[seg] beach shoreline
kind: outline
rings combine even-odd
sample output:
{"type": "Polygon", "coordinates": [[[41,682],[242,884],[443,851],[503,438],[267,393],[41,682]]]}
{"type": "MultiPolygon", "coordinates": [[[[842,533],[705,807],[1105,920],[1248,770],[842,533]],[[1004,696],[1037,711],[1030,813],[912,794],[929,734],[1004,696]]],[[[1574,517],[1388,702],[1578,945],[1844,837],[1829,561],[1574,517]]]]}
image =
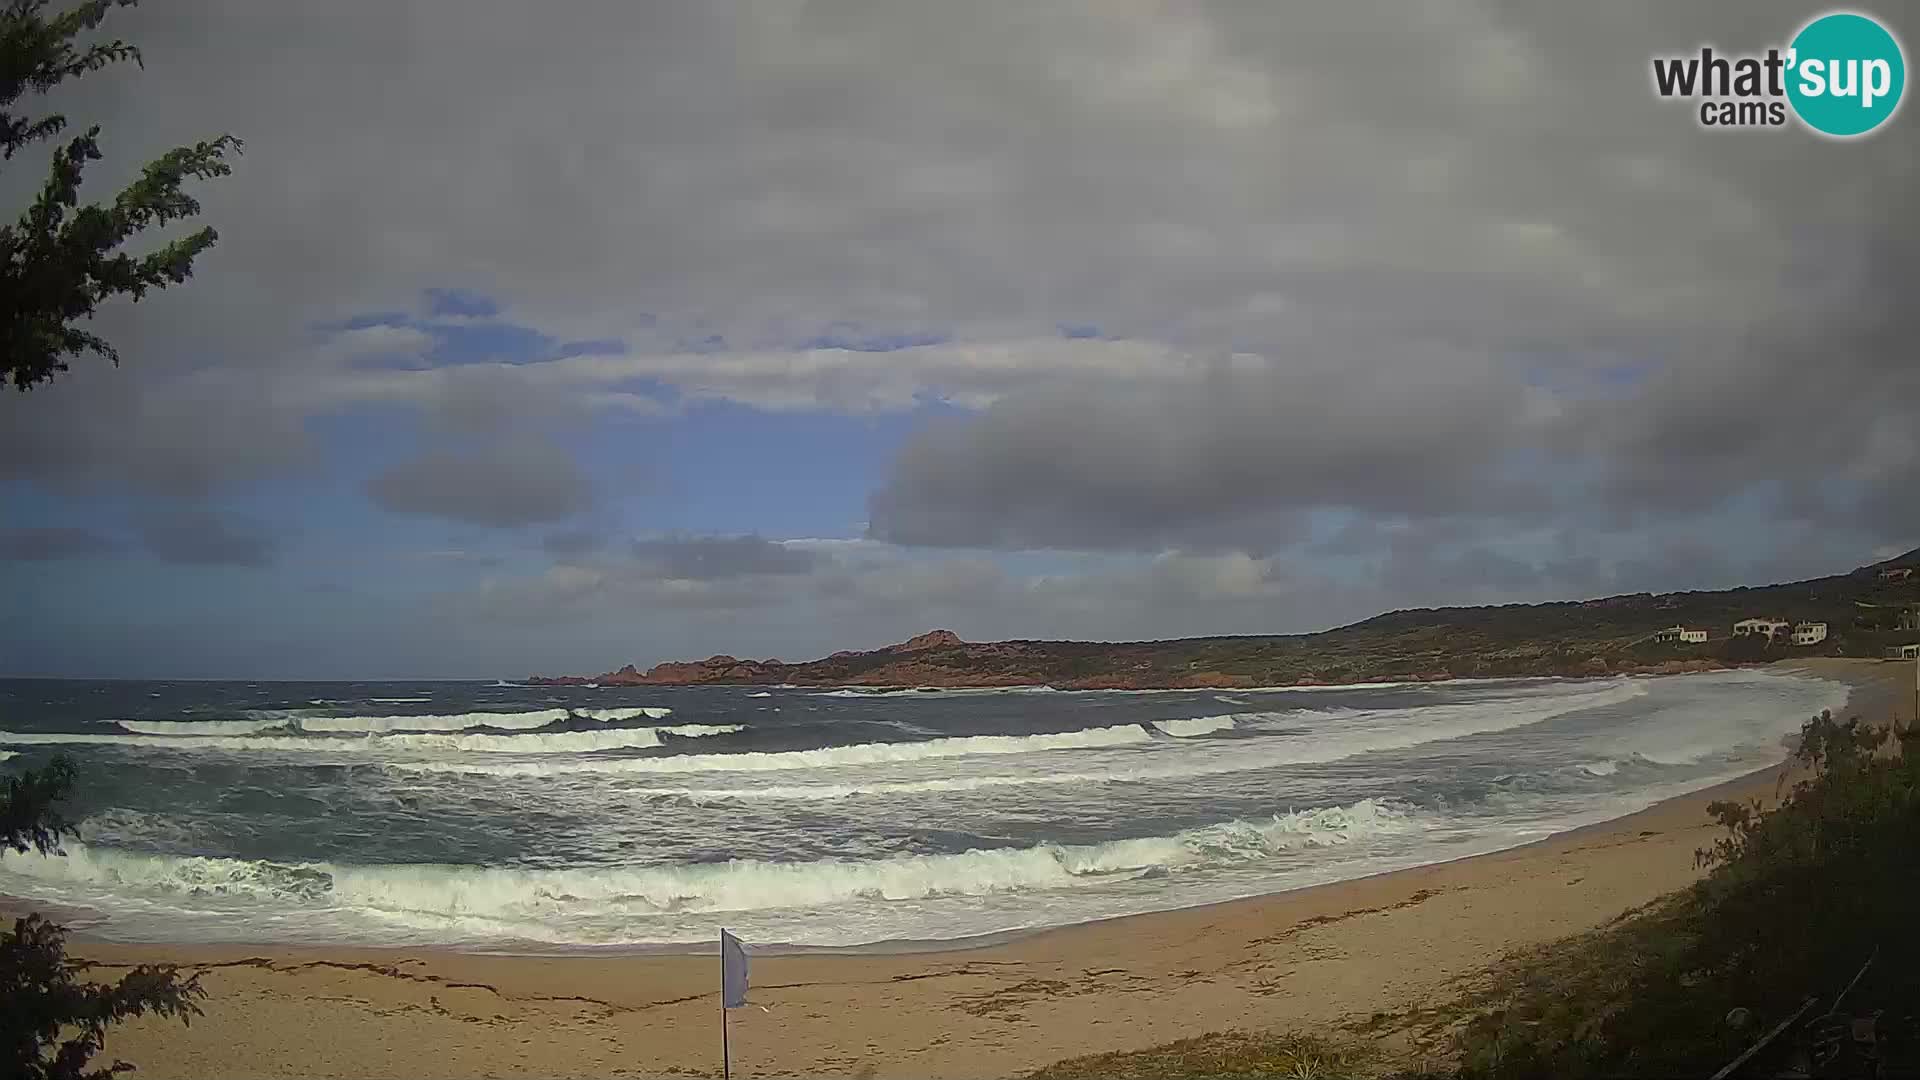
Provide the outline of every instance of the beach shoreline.
{"type": "MultiPolygon", "coordinates": [[[[1696,879],[1693,853],[1713,838],[1704,807],[1716,799],[1774,799],[1786,774],[1776,766],[1616,818],[1494,852],[1264,896],[961,941],[769,952],[755,957],[753,1005],[731,1018],[735,1067],[745,1075],[1002,1077],[1077,1054],[1141,1047],[1228,1028],[1321,1028],[1426,1002],[1505,952],[1587,929],[1696,879]]],[[[75,936],[71,950],[103,968],[166,961],[205,971],[206,1016],[191,1026],[145,1019],[115,1030],[107,1047],[151,1076],[386,1076],[719,1075],[717,977],[711,952],[515,955],[417,948],[110,943],[75,936]]],[[[1782,665],[1850,685],[1847,716],[1912,723],[1911,668],[1877,661],[1811,659],[1782,665]]]]}

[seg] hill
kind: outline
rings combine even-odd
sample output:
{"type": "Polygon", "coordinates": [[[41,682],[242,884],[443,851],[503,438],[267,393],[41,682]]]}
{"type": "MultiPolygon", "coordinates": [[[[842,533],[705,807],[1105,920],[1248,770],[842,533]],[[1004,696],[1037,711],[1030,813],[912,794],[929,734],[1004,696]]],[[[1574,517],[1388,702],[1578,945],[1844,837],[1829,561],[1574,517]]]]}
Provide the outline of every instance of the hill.
{"type": "Polygon", "coordinates": [[[727,684],[900,687],[977,687],[1045,684],[1064,689],[1230,687],[1689,670],[1810,655],[1879,656],[1891,645],[1920,640],[1920,548],[1892,559],[1843,574],[1795,582],[1717,591],[1629,594],[1585,601],[1400,610],[1323,632],[1292,635],[1215,637],[1144,642],[1008,641],[973,643],[940,629],[894,645],[794,664],[716,656],[702,661],[661,663],[642,673],[632,665],[595,677],[530,678],[540,684],[662,685],[727,684]],[[1808,646],[1732,635],[1733,622],[1755,617],[1828,624],[1827,639],[1808,646]],[[1655,642],[1655,632],[1675,625],[1708,630],[1705,643],[1655,642]]]}

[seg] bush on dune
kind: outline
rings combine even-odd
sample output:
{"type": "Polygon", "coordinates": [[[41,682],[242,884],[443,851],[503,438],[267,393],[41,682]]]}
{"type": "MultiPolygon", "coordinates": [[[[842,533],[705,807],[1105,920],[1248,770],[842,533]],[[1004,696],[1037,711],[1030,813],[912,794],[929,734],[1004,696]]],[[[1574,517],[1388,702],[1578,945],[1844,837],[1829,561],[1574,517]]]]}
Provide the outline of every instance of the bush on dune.
{"type": "MultiPolygon", "coordinates": [[[[1253,1078],[1394,1076],[1399,1080],[1490,1080],[1713,1075],[1815,998],[1814,1005],[1737,1075],[1771,1076],[1796,1052],[1808,1019],[1834,1009],[1835,999],[1852,983],[1840,1012],[1862,1016],[1883,1009],[1882,1029],[1913,1032],[1911,1013],[1920,1006],[1920,935],[1914,927],[1920,869],[1920,736],[1822,714],[1803,725],[1795,758],[1811,772],[1770,811],[1758,803],[1711,803],[1709,813],[1725,834],[1696,857],[1710,872],[1699,883],[1631,911],[1599,929],[1515,954],[1489,971],[1474,991],[1400,1019],[1447,1031],[1448,1072],[1395,1072],[1388,1057],[1350,1040],[1285,1034],[1222,1033],[1146,1050],[1073,1059],[1034,1073],[1035,1080],[1072,1080],[1079,1077],[1253,1078]]],[[[1899,1068],[1914,1070],[1914,1047],[1890,1053],[1899,1068]]],[[[1384,1013],[1362,1030],[1392,1026],[1384,1013]]]]}
{"type": "MultiPolygon", "coordinates": [[[[1796,758],[1814,771],[1769,812],[1754,803],[1714,802],[1708,810],[1726,834],[1698,856],[1711,871],[1701,882],[1601,929],[1516,958],[1504,967],[1478,999],[1487,1006],[1460,1032],[1456,1042],[1463,1079],[1712,1074],[1815,997],[1811,1016],[1826,1011],[1856,976],[1861,976],[1842,1007],[1851,1014],[1889,1009],[1886,1019],[1898,1025],[1920,997],[1920,938],[1913,933],[1914,882],[1920,872],[1920,738],[1821,714],[1804,725],[1796,758]]],[[[1798,1029],[1790,1029],[1761,1060],[1790,1054],[1798,1029]]]]}

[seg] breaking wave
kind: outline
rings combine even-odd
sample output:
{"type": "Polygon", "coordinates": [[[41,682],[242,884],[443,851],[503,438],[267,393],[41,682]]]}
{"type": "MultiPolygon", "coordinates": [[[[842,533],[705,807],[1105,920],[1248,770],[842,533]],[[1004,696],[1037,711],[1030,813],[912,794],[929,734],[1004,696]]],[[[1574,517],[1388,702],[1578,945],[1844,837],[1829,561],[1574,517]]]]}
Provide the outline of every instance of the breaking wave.
{"type": "Polygon", "coordinates": [[[1129,724],[1050,734],[961,736],[909,742],[867,743],[797,751],[710,754],[551,763],[541,762],[491,764],[459,762],[394,763],[394,767],[427,771],[465,772],[512,776],[534,776],[576,772],[642,773],[724,771],[756,772],[894,763],[963,756],[1019,754],[1052,750],[1123,746],[1149,742],[1152,737],[1141,725],[1129,724]]]}
{"type": "MultiPolygon", "coordinates": [[[[742,731],[743,725],[707,725],[687,724],[666,727],[516,734],[408,734],[366,735],[362,737],[232,736],[186,732],[170,735],[71,733],[17,733],[0,731],[0,742],[19,745],[74,744],[189,750],[370,754],[398,751],[416,753],[448,752],[463,753],[559,754],[587,753],[613,749],[641,749],[661,746],[661,733],[693,738],[742,731]]],[[[156,723],[152,727],[202,726],[221,722],[185,722],[171,725],[156,723]]]]}
{"type": "Polygon", "coordinates": [[[640,749],[660,746],[662,732],[691,737],[724,734],[741,730],[741,725],[681,725],[668,728],[644,728],[506,735],[472,734],[398,734],[353,741],[358,745],[375,749],[393,748],[406,750],[530,754],[559,754],[586,753],[616,749],[640,749]]]}
{"type": "Polygon", "coordinates": [[[829,859],[806,862],[739,860],[723,863],[542,870],[428,864],[352,865],[150,855],[73,842],[65,859],[0,855],[0,878],[79,896],[105,891],[146,899],[222,897],[356,909],[372,913],[511,921],[564,919],[574,915],[728,912],[819,907],[852,900],[906,900],[1064,889],[1106,881],[1252,862],[1299,850],[1336,846],[1419,830],[1425,825],[1408,809],[1375,799],[1351,805],[1280,814],[1264,820],[1237,820],[1161,835],[1081,845],[1054,844],[863,860],[829,859]]]}
{"type": "Polygon", "coordinates": [[[664,707],[625,707],[617,708],[579,709],[574,711],[576,715],[589,719],[605,722],[619,721],[640,718],[658,719],[671,715],[672,709],[664,707]]]}
{"type": "Polygon", "coordinates": [[[247,720],[176,721],[152,721],[118,720],[117,725],[126,731],[138,734],[174,736],[200,736],[243,735],[288,728],[292,722],[287,719],[262,718],[247,720]]]}
{"type": "MultiPolygon", "coordinates": [[[[1404,749],[1426,743],[1528,726],[1563,714],[1632,700],[1647,693],[1645,682],[1629,681],[1550,699],[1421,707],[1397,710],[1245,713],[1164,724],[1192,723],[1215,731],[1230,726],[1257,732],[1266,725],[1298,723],[1302,715],[1341,722],[1309,733],[1235,744],[1233,752],[1190,757],[1172,750],[1124,767],[1117,765],[1094,772],[1041,772],[1023,775],[738,789],[745,797],[775,797],[775,791],[797,798],[836,798],[844,795],[972,790],[990,787],[1151,780],[1232,773],[1286,765],[1327,763],[1375,751],[1404,749]]],[[[548,776],[575,773],[644,773],[765,772],[882,764],[979,755],[1008,755],[1050,750],[1120,747],[1157,742],[1144,724],[1128,724],[1041,735],[952,737],[913,742],[859,744],[800,751],[686,755],[672,757],[497,763],[451,761],[390,763],[402,770],[517,776],[548,776]]],[[[1191,737],[1204,731],[1187,731],[1178,737],[1191,737]]],[[[1205,743],[1189,748],[1198,755],[1205,743]]]]}
{"type": "Polygon", "coordinates": [[[1233,714],[1185,719],[1178,719],[1158,721],[1153,722],[1153,726],[1168,735],[1176,737],[1193,737],[1231,729],[1235,726],[1236,718],[1233,714]]]}
{"type": "Polygon", "coordinates": [[[543,727],[566,719],[570,714],[564,707],[520,712],[474,712],[446,715],[394,716],[303,716],[298,718],[299,728],[308,732],[361,734],[405,731],[431,732],[440,731],[460,731],[482,727],[505,729],[527,729],[543,727]]]}

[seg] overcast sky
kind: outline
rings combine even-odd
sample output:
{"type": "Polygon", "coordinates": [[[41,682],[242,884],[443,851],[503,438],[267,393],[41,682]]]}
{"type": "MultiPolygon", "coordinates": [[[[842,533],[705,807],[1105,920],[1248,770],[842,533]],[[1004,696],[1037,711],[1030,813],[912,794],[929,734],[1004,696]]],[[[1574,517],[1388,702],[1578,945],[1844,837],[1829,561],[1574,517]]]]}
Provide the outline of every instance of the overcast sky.
{"type": "MultiPolygon", "coordinates": [[[[125,363],[83,359],[55,386],[0,398],[0,600],[0,674],[163,677],[470,677],[587,671],[720,653],[799,660],[946,626],[967,637],[1131,638],[1315,630],[1397,607],[1551,599],[1771,581],[1843,570],[1920,544],[1920,351],[1915,350],[1920,122],[1910,105],[1872,138],[1836,143],[1797,129],[1711,133],[1649,89],[1652,54],[1779,46],[1817,9],[1785,3],[1244,2],[762,3],[152,0],[109,21],[147,60],[94,75],[49,103],[105,131],[87,191],[98,199],[165,147],[229,131],[247,142],[234,176],[199,189],[221,240],[188,283],[96,319],[125,363]]],[[[45,161],[28,155],[0,172],[1,205],[17,206],[45,161]]],[[[1912,42],[1920,7],[1874,9],[1912,42]]]]}

